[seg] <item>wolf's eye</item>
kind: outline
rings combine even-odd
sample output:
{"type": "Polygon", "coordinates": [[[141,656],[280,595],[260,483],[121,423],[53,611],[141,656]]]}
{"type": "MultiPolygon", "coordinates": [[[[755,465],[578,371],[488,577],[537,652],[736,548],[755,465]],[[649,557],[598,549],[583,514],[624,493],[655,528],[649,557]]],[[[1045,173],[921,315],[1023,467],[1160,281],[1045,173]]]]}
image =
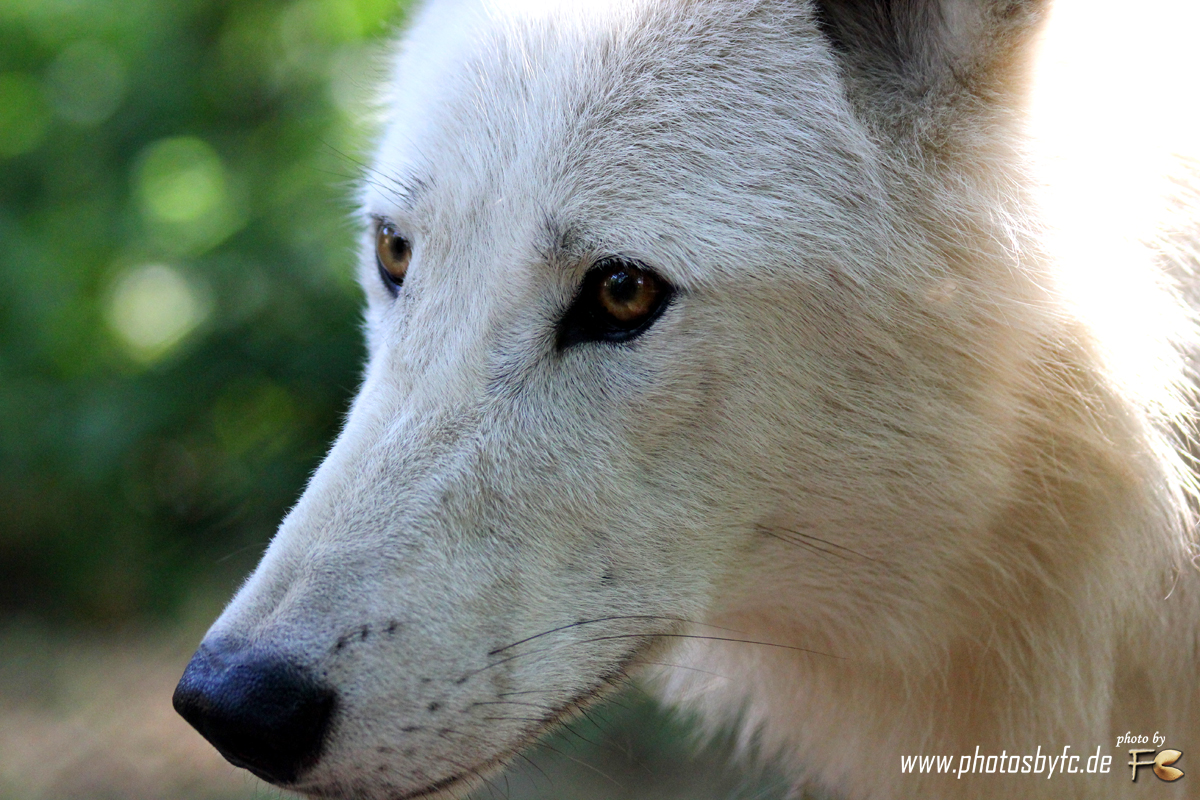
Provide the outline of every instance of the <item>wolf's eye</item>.
{"type": "Polygon", "coordinates": [[[560,325],[558,343],[560,350],[578,342],[589,341],[621,342],[634,338],[648,328],[661,314],[668,304],[674,291],[672,286],[652,271],[632,261],[614,257],[601,260],[586,275],[579,293],[560,325]]]}
{"type": "Polygon", "coordinates": [[[376,239],[376,254],[379,271],[385,285],[392,294],[396,293],[403,281],[411,258],[411,247],[408,241],[399,235],[394,225],[384,222],[378,228],[376,239]]]}

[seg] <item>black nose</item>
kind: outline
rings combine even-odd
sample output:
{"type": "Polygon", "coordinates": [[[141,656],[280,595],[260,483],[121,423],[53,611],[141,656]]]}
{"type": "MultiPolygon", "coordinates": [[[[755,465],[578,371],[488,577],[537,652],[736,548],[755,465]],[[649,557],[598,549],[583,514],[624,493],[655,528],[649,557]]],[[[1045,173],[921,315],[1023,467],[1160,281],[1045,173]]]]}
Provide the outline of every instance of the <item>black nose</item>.
{"type": "Polygon", "coordinates": [[[309,673],[289,661],[254,650],[216,643],[202,644],[186,668],[172,698],[175,709],[229,761],[274,784],[291,784],[307,769],[317,763],[336,701],[336,692],[318,682],[309,673]]]}

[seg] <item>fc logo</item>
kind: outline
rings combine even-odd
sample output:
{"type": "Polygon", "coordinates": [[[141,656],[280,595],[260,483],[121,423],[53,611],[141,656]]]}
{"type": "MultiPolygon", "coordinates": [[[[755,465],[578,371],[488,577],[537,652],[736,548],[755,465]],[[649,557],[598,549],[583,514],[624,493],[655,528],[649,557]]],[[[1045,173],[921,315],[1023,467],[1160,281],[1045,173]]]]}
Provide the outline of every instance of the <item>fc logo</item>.
{"type": "Polygon", "coordinates": [[[1130,750],[1131,759],[1129,763],[1131,767],[1132,780],[1137,781],[1138,767],[1152,766],[1155,774],[1161,781],[1172,782],[1184,776],[1184,772],[1171,766],[1182,756],[1181,751],[1169,749],[1158,752],[1151,761],[1138,761],[1138,755],[1157,752],[1154,750],[1130,750]]]}

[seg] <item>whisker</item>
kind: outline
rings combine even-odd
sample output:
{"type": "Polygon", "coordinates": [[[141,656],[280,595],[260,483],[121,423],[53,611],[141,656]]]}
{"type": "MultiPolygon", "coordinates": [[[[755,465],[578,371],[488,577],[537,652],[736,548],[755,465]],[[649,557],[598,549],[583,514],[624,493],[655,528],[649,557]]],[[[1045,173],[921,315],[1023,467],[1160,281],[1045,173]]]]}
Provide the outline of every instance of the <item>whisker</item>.
{"type": "Polygon", "coordinates": [[[468,678],[521,657],[536,655],[548,655],[567,647],[598,642],[626,639],[680,638],[745,644],[778,648],[845,661],[844,657],[803,647],[754,640],[691,634],[660,632],[645,632],[647,633],[615,634],[574,641],[524,653],[518,653],[496,661],[467,674],[468,678]]]}
{"type": "Polygon", "coordinates": [[[322,144],[328,149],[346,161],[357,166],[368,175],[375,175],[387,182],[387,184],[375,183],[369,183],[389,193],[400,200],[408,200],[422,185],[422,181],[406,181],[398,176],[387,173],[360,160],[355,158],[333,146],[329,142],[322,140],[322,144]]]}
{"type": "Polygon", "coordinates": [[[590,714],[588,709],[581,706],[577,709],[584,718],[586,718],[599,733],[604,734],[605,728],[590,714]]]}
{"type": "Polygon", "coordinates": [[[602,745],[589,739],[581,734],[568,722],[564,721],[559,723],[563,730],[579,739],[585,743],[594,747],[602,747],[602,745]]]}
{"type": "Polygon", "coordinates": [[[768,530],[762,530],[763,534],[784,542],[788,544],[805,548],[815,553],[820,557],[828,561],[832,560],[830,556],[835,555],[845,558],[839,554],[832,554],[818,547],[813,544],[802,540],[790,538],[778,533],[768,530]]]}
{"type": "Polygon", "coordinates": [[[581,760],[573,757],[543,742],[539,743],[538,747],[547,749],[575,763],[596,773],[607,780],[611,782],[623,791],[627,788],[622,783],[595,766],[581,760]]]}
{"type": "Polygon", "coordinates": [[[221,564],[234,557],[253,549],[262,547],[261,543],[256,542],[236,549],[214,560],[214,563],[221,564]]]}
{"type": "Polygon", "coordinates": [[[339,172],[338,171],[315,167],[313,167],[312,171],[321,174],[344,179],[348,181],[357,181],[362,179],[362,175],[357,175],[339,172]]]}
{"type": "Polygon", "coordinates": [[[546,710],[555,711],[554,707],[541,704],[530,703],[518,701],[480,701],[471,703],[470,707],[492,705],[519,705],[546,710]]]}
{"type": "Polygon", "coordinates": [[[544,631],[491,651],[486,655],[493,656],[524,643],[550,634],[577,627],[611,621],[634,620],[670,621],[707,627],[738,633],[742,632],[716,625],[709,624],[672,616],[644,615],[619,615],[579,621],[544,631]]]}
{"type": "MultiPolygon", "coordinates": [[[[468,739],[480,742],[490,747],[495,742],[490,738],[481,736],[450,728],[444,728],[439,731],[439,735],[443,738],[449,734],[457,735],[468,739]]],[[[521,751],[517,751],[515,755],[528,763],[531,767],[539,772],[553,787],[553,781],[547,773],[538,765],[521,751]]]]}
{"type": "MultiPolygon", "coordinates": [[[[489,793],[495,796],[493,789],[498,790],[494,783],[475,768],[470,767],[444,755],[439,755],[438,758],[451,764],[457,767],[464,772],[469,773],[474,775],[486,783],[489,788],[489,793]]],[[[506,800],[510,800],[511,795],[505,792],[504,796],[506,800]]]]}
{"type": "Polygon", "coordinates": [[[581,644],[590,642],[632,638],[656,637],[661,638],[683,638],[755,645],[773,647],[846,661],[845,657],[801,647],[761,641],[691,634],[661,633],[652,633],[650,634],[624,634],[599,637],[579,642],[581,644]]]}
{"type": "Polygon", "coordinates": [[[725,680],[732,680],[729,676],[722,675],[711,671],[702,669],[695,667],[672,663],[651,661],[646,661],[641,663],[655,666],[659,666],[677,669],[692,671],[712,676],[725,680]]]}
{"type": "Polygon", "coordinates": [[[444,738],[448,734],[452,734],[475,740],[491,746],[492,740],[488,738],[450,728],[442,728],[438,730],[438,735],[444,738]]]}
{"type": "MultiPolygon", "coordinates": [[[[761,532],[781,538],[777,531],[807,540],[811,543],[819,543],[826,546],[869,561],[877,562],[877,559],[844,546],[792,528],[772,528],[758,524],[757,529],[761,532]]],[[[837,552],[822,550],[833,555],[839,555],[837,552]]],[[[816,545],[810,544],[810,546],[816,547],[816,545]]]]}
{"type": "Polygon", "coordinates": [[[383,192],[390,194],[399,199],[403,199],[406,195],[400,190],[391,185],[381,174],[374,170],[368,170],[366,175],[353,175],[314,167],[315,172],[342,179],[352,183],[361,183],[378,189],[383,192]],[[371,173],[382,176],[378,178],[368,177],[371,173]]]}
{"type": "Polygon", "coordinates": [[[518,752],[518,757],[522,759],[543,776],[551,787],[555,784],[548,774],[528,756],[522,752],[518,752]]]}

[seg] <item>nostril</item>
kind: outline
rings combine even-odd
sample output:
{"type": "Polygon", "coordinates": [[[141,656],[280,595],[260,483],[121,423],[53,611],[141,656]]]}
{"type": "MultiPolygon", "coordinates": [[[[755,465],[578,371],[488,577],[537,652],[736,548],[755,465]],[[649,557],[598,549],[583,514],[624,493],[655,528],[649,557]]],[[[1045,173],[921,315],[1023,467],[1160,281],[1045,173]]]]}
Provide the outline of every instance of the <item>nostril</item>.
{"type": "Polygon", "coordinates": [[[305,669],[276,655],[219,644],[202,646],[188,664],[172,698],[175,709],[229,761],[275,784],[291,784],[307,769],[317,763],[336,702],[336,693],[313,678],[305,669]]]}

